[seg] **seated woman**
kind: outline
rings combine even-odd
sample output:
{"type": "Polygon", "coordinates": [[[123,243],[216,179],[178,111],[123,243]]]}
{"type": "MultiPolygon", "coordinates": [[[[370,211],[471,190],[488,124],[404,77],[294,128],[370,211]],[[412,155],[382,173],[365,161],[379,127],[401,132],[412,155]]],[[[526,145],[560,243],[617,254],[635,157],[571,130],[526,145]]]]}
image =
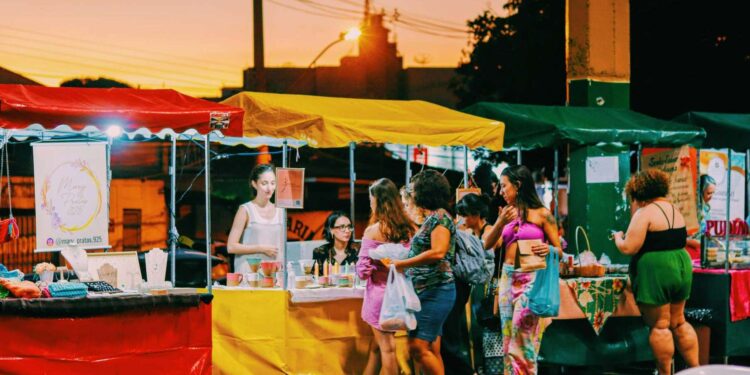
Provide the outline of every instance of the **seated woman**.
{"type": "Polygon", "coordinates": [[[340,211],[335,211],[329,215],[326,221],[324,232],[324,237],[327,243],[317,248],[313,252],[313,259],[318,265],[319,275],[324,275],[323,267],[326,261],[331,265],[338,264],[342,266],[348,264],[354,266],[358,259],[359,245],[354,243],[352,234],[353,230],[353,226],[349,217],[344,213],[340,211]]]}

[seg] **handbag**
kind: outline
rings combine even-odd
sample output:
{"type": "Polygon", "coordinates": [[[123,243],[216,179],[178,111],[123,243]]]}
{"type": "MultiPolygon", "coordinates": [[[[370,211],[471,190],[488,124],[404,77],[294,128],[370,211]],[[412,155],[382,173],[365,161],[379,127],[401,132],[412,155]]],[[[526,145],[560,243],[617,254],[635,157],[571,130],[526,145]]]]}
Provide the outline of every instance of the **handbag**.
{"type": "Polygon", "coordinates": [[[529,293],[529,309],[536,315],[540,317],[554,317],[558,315],[560,303],[559,270],[559,256],[555,248],[550,247],[550,251],[546,258],[546,268],[536,271],[536,276],[533,287],[529,293]]]}
{"type": "MultiPolygon", "coordinates": [[[[13,215],[12,209],[11,186],[11,179],[9,171],[9,159],[7,149],[9,134],[3,141],[2,148],[0,151],[0,179],[4,174],[7,178],[7,188],[8,198],[9,218],[0,220],[0,244],[3,243],[15,240],[19,237],[20,233],[18,225],[13,215]]],[[[2,194],[0,194],[0,205],[2,200],[2,194]]]]}

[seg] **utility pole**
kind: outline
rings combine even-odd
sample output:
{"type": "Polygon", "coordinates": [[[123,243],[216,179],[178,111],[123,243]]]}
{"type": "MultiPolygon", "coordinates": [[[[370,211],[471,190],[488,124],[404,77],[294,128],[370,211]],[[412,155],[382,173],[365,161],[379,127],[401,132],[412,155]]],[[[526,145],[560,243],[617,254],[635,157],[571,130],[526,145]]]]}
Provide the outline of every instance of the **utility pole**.
{"type": "Polygon", "coordinates": [[[254,90],[264,92],[267,90],[265,69],[264,62],[264,46],[263,23],[263,13],[262,0],[253,0],[253,30],[254,43],[253,47],[254,53],[254,62],[255,82],[256,84],[254,90]]]}

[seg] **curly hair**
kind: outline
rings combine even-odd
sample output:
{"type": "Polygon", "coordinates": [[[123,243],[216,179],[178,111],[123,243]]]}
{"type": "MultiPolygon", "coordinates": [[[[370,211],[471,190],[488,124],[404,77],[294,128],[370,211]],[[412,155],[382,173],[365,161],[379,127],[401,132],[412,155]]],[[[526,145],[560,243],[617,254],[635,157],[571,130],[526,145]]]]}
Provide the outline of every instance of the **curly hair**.
{"type": "Polygon", "coordinates": [[[369,194],[376,199],[376,206],[371,214],[369,222],[371,224],[380,223],[380,233],[390,242],[397,243],[409,241],[415,231],[410,219],[405,212],[400,197],[399,191],[395,184],[389,179],[385,178],[381,178],[373,183],[369,188],[369,194]]]}
{"type": "Polygon", "coordinates": [[[626,185],[625,190],[627,195],[632,199],[641,202],[645,202],[662,197],[666,197],[669,192],[669,175],[662,171],[657,169],[648,169],[639,172],[632,176],[626,185]]]}
{"type": "Polygon", "coordinates": [[[436,210],[440,208],[447,209],[451,198],[451,186],[445,176],[434,170],[425,170],[410,178],[413,185],[414,203],[419,207],[429,210],[436,210]]]}

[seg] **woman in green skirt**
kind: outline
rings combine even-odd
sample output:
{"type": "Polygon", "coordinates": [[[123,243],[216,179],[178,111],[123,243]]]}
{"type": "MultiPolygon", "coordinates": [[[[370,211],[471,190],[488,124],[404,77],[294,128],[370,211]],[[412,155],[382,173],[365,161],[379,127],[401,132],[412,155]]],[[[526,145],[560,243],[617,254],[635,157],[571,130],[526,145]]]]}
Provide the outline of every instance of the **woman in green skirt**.
{"type": "Polygon", "coordinates": [[[684,316],[685,301],[689,298],[692,280],[692,265],[691,260],[685,248],[687,236],[684,217],[667,198],[669,190],[669,176],[660,170],[650,169],[636,173],[626,185],[626,192],[631,199],[634,211],[626,234],[619,232],[614,234],[615,245],[624,255],[632,255],[630,269],[632,288],[642,316],[645,322],[650,328],[649,342],[657,362],[659,374],[669,374],[676,343],[677,348],[689,367],[698,366],[698,346],[696,333],[684,316]]]}

